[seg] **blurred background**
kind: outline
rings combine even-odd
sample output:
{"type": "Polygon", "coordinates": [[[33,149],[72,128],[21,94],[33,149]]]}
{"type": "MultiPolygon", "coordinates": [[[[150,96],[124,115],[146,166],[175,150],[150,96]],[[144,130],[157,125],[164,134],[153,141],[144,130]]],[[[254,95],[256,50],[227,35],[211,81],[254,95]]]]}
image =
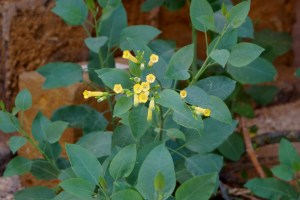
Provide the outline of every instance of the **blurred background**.
{"type": "MultiPolygon", "coordinates": [[[[10,109],[17,93],[21,88],[27,87],[33,93],[35,108],[25,112],[29,118],[27,123],[28,127],[37,110],[41,110],[49,117],[54,109],[62,105],[78,103],[82,102],[80,86],[76,85],[62,90],[51,91],[51,94],[41,90],[42,78],[32,71],[49,62],[58,61],[66,61],[83,63],[88,60],[88,50],[83,41],[86,35],[82,27],[72,27],[67,25],[50,11],[54,5],[54,0],[0,0],[0,93],[2,99],[10,109]]],[[[270,1],[252,0],[250,15],[255,29],[254,41],[265,48],[271,49],[272,55],[275,59],[273,63],[279,72],[275,83],[269,83],[277,87],[271,100],[265,103],[255,104],[255,109],[246,122],[248,126],[255,126],[259,135],[291,135],[295,138],[300,139],[300,79],[295,76],[295,71],[300,65],[300,1],[294,0],[274,0],[270,1]]],[[[129,25],[148,24],[155,26],[162,31],[160,38],[176,41],[177,48],[191,43],[191,28],[189,16],[189,9],[187,4],[175,12],[163,7],[153,9],[149,12],[140,11],[143,0],[123,0],[127,12],[129,25]]],[[[0,132],[0,199],[5,190],[9,190],[8,193],[21,187],[18,178],[8,179],[1,177],[5,165],[13,156],[8,147],[7,143],[9,135],[0,132]]],[[[267,145],[263,148],[259,148],[257,153],[262,164],[268,166],[276,162],[276,145],[267,145]]],[[[234,173],[241,173],[237,170],[242,164],[251,169],[251,165],[246,158],[233,166],[229,165],[232,170],[226,172],[224,176],[236,177],[236,182],[242,181],[234,173]]],[[[198,42],[198,56],[203,59],[205,55],[205,45],[204,36],[199,33],[198,42]]],[[[32,177],[23,177],[21,181],[23,186],[37,184],[32,177]]],[[[37,155],[25,146],[18,153],[31,157],[37,155]]],[[[76,133],[69,133],[65,141],[72,142],[76,139],[76,133]]]]}

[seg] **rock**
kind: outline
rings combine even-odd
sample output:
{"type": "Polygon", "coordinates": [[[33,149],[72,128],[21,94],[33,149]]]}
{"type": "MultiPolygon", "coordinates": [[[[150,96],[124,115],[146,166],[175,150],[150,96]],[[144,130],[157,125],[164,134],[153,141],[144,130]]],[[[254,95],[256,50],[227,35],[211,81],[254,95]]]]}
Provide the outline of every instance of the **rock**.
{"type": "Polygon", "coordinates": [[[50,11],[54,4],[54,0],[41,0],[37,1],[33,0],[0,0],[0,24],[1,28],[0,35],[0,61],[1,65],[0,76],[0,91],[1,97],[10,107],[18,90],[18,78],[19,74],[25,71],[32,71],[45,64],[52,61],[70,61],[79,62],[87,59],[87,50],[83,42],[82,38],[84,38],[85,34],[81,27],[72,27],[67,25],[50,11]]]}
{"type": "Polygon", "coordinates": [[[22,187],[19,180],[18,176],[14,176],[12,177],[0,177],[0,199],[3,200],[13,200],[14,198],[14,193],[22,189],[22,187]]]}

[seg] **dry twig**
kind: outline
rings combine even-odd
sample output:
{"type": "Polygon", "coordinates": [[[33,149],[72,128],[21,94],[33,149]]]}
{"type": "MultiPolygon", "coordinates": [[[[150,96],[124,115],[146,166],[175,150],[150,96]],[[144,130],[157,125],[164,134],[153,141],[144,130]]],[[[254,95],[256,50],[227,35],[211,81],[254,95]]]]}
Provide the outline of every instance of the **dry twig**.
{"type": "Polygon", "coordinates": [[[246,151],[252,163],[253,164],[256,171],[259,175],[262,178],[266,177],[265,173],[262,168],[258,160],[255,152],[253,148],[251,140],[249,131],[245,124],[245,120],[241,117],[240,118],[240,123],[242,130],[244,140],[246,147],[246,151]]]}

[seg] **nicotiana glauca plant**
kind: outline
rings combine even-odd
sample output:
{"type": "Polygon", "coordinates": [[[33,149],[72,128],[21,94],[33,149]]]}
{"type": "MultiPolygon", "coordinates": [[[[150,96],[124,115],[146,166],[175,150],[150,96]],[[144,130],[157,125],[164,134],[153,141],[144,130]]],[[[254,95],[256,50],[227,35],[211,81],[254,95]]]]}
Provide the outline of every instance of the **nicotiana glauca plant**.
{"type": "MultiPolygon", "coordinates": [[[[247,17],[250,7],[250,1],[244,1],[236,5],[229,3],[223,4],[217,1],[197,0],[189,0],[193,39],[192,43],[175,51],[174,43],[156,38],[161,32],[156,28],[146,25],[128,26],[126,12],[121,0],[71,0],[58,0],[52,11],[70,25],[84,27],[88,37],[84,41],[90,52],[88,67],[90,83],[84,83],[95,89],[82,91],[84,99],[93,98],[102,106],[107,102],[112,117],[107,119],[98,111],[87,105],[76,105],[64,106],[55,111],[50,120],[40,111],[36,116],[32,124],[32,133],[27,133],[23,126],[24,111],[30,109],[32,102],[30,92],[26,89],[21,91],[16,98],[15,105],[11,112],[5,110],[5,105],[1,102],[0,121],[0,129],[6,133],[19,132],[18,136],[11,137],[9,144],[14,153],[28,141],[40,152],[43,159],[29,159],[19,156],[11,160],[6,169],[4,176],[20,175],[31,172],[37,179],[51,180],[59,178],[60,182],[54,189],[39,186],[25,189],[15,195],[15,200],[34,199],[87,199],[137,200],[142,199],[155,200],[174,199],[183,200],[208,199],[217,192],[221,182],[218,175],[223,166],[224,157],[231,160],[238,160],[244,150],[242,139],[235,131],[238,122],[232,118],[232,112],[224,101],[236,98],[234,91],[238,83],[257,84],[274,80],[277,72],[271,62],[264,58],[264,48],[249,41],[245,42],[242,38],[251,38],[253,34],[252,21],[247,17]],[[62,147],[59,140],[67,127],[82,129],[83,135],[75,144],[67,144],[62,147]],[[206,58],[202,63],[197,60],[197,31],[204,32],[206,40],[206,58]],[[118,49],[123,52],[122,57],[128,61],[128,69],[117,69],[114,58],[118,49]],[[61,155],[63,147],[67,153],[67,159],[61,155]],[[237,146],[233,153],[231,145],[237,146]],[[212,71],[214,76],[208,75],[212,71]]],[[[45,77],[44,89],[63,87],[79,82],[83,82],[83,70],[79,64],[65,62],[54,62],[41,67],[36,71],[45,77]]],[[[163,0],[158,6],[164,5],[171,9],[180,8],[186,2],[163,0]]],[[[148,10],[158,5],[148,0],[143,5],[143,10],[148,10]]],[[[251,189],[255,180],[245,185],[251,189]]],[[[259,192],[253,192],[259,196],[259,192]]]]}

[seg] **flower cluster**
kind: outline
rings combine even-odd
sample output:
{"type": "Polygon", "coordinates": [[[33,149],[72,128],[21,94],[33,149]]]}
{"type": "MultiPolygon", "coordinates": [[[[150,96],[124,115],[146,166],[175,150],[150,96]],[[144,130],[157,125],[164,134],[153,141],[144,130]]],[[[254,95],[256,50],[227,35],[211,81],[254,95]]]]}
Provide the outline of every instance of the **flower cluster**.
{"type": "MultiPolygon", "coordinates": [[[[86,99],[90,97],[94,97],[98,99],[98,101],[102,101],[112,95],[119,94],[125,94],[129,99],[133,95],[133,105],[137,106],[140,104],[145,104],[149,102],[148,108],[147,119],[148,121],[152,121],[152,114],[156,107],[155,104],[155,99],[159,98],[158,95],[158,89],[161,89],[159,84],[154,84],[156,83],[156,76],[152,73],[148,73],[142,82],[141,77],[133,77],[129,79],[134,81],[132,88],[123,88],[122,84],[116,83],[113,88],[114,93],[112,94],[105,92],[89,91],[85,90],[83,93],[84,98],[86,99]]],[[[157,55],[153,54],[150,56],[149,61],[145,67],[144,53],[138,53],[138,56],[134,56],[127,50],[123,52],[123,58],[127,59],[136,64],[139,65],[140,70],[144,70],[146,67],[150,68],[159,61],[159,57],[157,55]]],[[[211,110],[207,108],[203,108],[195,106],[189,106],[194,114],[195,118],[198,115],[202,115],[206,117],[209,117],[211,113],[211,110]]],[[[180,97],[184,100],[188,95],[186,90],[181,90],[179,93],[180,97]]]]}

